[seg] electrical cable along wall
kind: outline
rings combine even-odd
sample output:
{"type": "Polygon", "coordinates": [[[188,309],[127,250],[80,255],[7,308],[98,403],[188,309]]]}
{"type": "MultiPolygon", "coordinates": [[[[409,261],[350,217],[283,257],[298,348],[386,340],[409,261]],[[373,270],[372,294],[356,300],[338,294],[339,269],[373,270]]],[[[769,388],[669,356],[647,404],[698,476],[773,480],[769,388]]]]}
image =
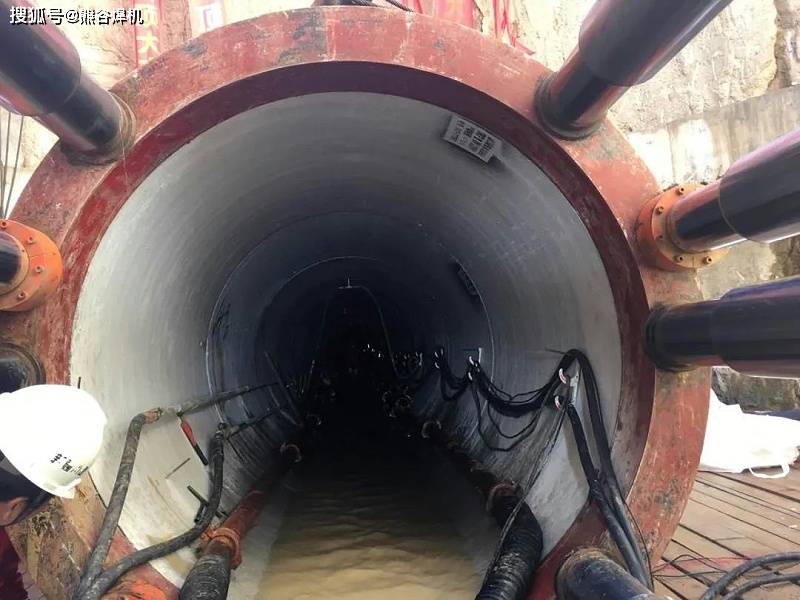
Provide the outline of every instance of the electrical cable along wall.
{"type": "MultiPolygon", "coordinates": [[[[493,582],[495,569],[503,568],[506,543],[513,544],[513,537],[528,536],[541,541],[541,530],[526,502],[566,418],[571,425],[581,464],[589,486],[590,497],[598,506],[611,537],[629,570],[645,589],[654,589],[648,554],[644,539],[625,502],[613,467],[595,375],[587,357],[577,349],[566,352],[546,384],[534,390],[513,395],[498,388],[482,371],[480,363],[471,358],[464,376],[455,377],[442,348],[435,350],[430,362],[439,375],[442,400],[456,403],[470,391],[478,416],[477,430],[486,447],[495,452],[508,452],[532,433],[541,413],[548,409],[559,413],[544,450],[531,460],[532,468],[509,510],[501,510],[497,521],[503,529],[497,551],[484,581],[484,588],[477,598],[523,598],[539,560],[541,547],[524,562],[509,568],[513,577],[522,579],[514,585],[493,582]],[[601,464],[600,470],[595,467],[581,419],[574,405],[578,380],[582,380],[588,402],[593,434],[601,464]],[[503,415],[516,419],[528,416],[529,420],[515,435],[505,434],[493,414],[503,415]],[[506,447],[495,446],[489,439],[480,417],[484,409],[494,436],[511,441],[506,447]],[[517,523],[524,516],[528,522],[517,523]]],[[[415,393],[433,372],[431,368],[418,380],[398,377],[385,383],[388,387],[382,394],[388,413],[393,416],[407,412],[412,405],[407,396],[415,393]]],[[[437,421],[426,423],[422,430],[423,437],[441,437],[442,425],[437,421]]],[[[417,355],[416,371],[425,371],[423,355],[417,355]]],[[[472,473],[481,467],[471,464],[467,458],[467,472],[472,473]]],[[[489,497],[488,507],[492,505],[493,488],[484,491],[489,497]]],[[[522,548],[530,547],[531,543],[515,542],[522,548]]],[[[477,486],[482,489],[482,478],[477,478],[477,486]]],[[[396,362],[390,355],[386,361],[396,362]]],[[[453,452],[452,443],[446,444],[453,452]]]]}

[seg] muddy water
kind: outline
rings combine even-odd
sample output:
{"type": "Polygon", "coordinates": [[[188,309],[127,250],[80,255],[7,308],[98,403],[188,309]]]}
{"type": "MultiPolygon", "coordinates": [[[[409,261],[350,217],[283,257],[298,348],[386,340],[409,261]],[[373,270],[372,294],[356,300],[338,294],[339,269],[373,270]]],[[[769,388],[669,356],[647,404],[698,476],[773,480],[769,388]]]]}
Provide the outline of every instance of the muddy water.
{"type": "Polygon", "coordinates": [[[296,474],[295,489],[279,530],[264,577],[259,587],[258,599],[279,600],[332,599],[341,600],[449,600],[474,598],[482,581],[444,507],[431,496],[426,475],[420,464],[401,454],[375,453],[364,446],[325,452],[303,463],[296,474]]]}

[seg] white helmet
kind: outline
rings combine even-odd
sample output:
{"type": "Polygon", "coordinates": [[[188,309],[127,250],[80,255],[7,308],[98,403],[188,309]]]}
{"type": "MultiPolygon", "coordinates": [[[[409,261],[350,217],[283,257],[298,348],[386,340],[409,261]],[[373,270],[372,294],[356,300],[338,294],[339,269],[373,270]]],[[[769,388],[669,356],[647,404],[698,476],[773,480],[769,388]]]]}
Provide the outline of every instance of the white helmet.
{"type": "Polygon", "coordinates": [[[40,488],[54,495],[66,498],[74,497],[74,490],[83,474],[93,463],[101,447],[106,420],[106,416],[96,400],[88,393],[77,388],[63,385],[37,385],[19,389],[11,393],[0,394],[0,452],[21,475],[40,488]]]}

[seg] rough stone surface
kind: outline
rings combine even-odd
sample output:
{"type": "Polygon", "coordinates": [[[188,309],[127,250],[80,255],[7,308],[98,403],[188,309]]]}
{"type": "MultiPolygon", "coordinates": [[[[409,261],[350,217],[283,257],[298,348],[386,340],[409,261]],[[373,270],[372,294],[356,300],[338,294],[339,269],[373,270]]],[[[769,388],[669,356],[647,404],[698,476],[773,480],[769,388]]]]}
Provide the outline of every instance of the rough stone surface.
{"type": "Polygon", "coordinates": [[[775,0],[775,5],[778,12],[777,27],[778,27],[775,52],[777,71],[771,87],[777,88],[800,84],[800,0],[775,0]]]}
{"type": "MultiPolygon", "coordinates": [[[[776,73],[775,48],[777,11],[773,3],[762,0],[738,0],[732,3],[671,62],[651,80],[629,91],[612,111],[612,116],[622,130],[631,131],[653,128],[669,122],[765,93],[776,73]]],[[[515,4],[522,42],[534,51],[534,57],[549,67],[556,69],[576,45],[581,22],[592,4],[592,0],[518,0],[515,4]]]]}
{"type": "Polygon", "coordinates": [[[713,387],[721,401],[729,404],[734,403],[739,403],[743,409],[753,411],[797,409],[800,405],[800,380],[748,377],[726,368],[715,369],[713,381],[713,387]]]}

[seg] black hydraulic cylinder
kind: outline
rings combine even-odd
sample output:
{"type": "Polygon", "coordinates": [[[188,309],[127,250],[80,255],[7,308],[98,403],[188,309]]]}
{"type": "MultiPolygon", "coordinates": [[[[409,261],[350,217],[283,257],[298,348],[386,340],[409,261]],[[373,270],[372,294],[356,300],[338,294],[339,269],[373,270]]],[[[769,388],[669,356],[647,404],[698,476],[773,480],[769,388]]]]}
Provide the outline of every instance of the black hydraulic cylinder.
{"type": "Polygon", "coordinates": [[[11,7],[31,7],[27,0],[0,0],[0,103],[17,113],[35,118],[59,137],[65,147],[84,157],[99,160],[106,157],[113,158],[120,153],[130,134],[130,119],[118,100],[110,93],[102,88],[82,70],[78,53],[66,36],[54,24],[12,24],[9,18],[11,7]]]}
{"type": "Polygon", "coordinates": [[[9,284],[17,278],[23,265],[22,250],[20,246],[12,236],[4,232],[0,232],[0,287],[4,284],[9,284]]]}
{"type": "Polygon", "coordinates": [[[800,276],[731,290],[719,299],[669,307],[658,307],[652,311],[645,328],[645,349],[651,358],[659,367],[670,370],[679,370],[694,366],[716,366],[725,365],[747,375],[771,377],[800,377],[800,276]]]}
{"type": "Polygon", "coordinates": [[[560,600],[669,600],[665,597],[653,593],[620,566],[597,549],[584,549],[576,552],[568,557],[561,566],[556,578],[556,597],[560,600]]]}
{"type": "Polygon", "coordinates": [[[800,130],[796,130],[749,154],[735,162],[719,181],[687,195],[672,206],[668,215],[668,229],[671,240],[679,247],[690,252],[700,252],[729,246],[747,239],[764,243],[770,243],[800,234],[800,130]]]}
{"type": "Polygon", "coordinates": [[[36,357],[24,348],[8,342],[0,342],[0,393],[12,392],[21,388],[44,383],[44,371],[42,365],[36,357]]]}
{"type": "Polygon", "coordinates": [[[553,131],[566,137],[579,137],[591,133],[605,117],[608,110],[624,93],[629,87],[648,80],[676,54],[732,0],[597,0],[582,24],[578,46],[563,65],[539,90],[538,107],[543,120],[553,131]]]}

